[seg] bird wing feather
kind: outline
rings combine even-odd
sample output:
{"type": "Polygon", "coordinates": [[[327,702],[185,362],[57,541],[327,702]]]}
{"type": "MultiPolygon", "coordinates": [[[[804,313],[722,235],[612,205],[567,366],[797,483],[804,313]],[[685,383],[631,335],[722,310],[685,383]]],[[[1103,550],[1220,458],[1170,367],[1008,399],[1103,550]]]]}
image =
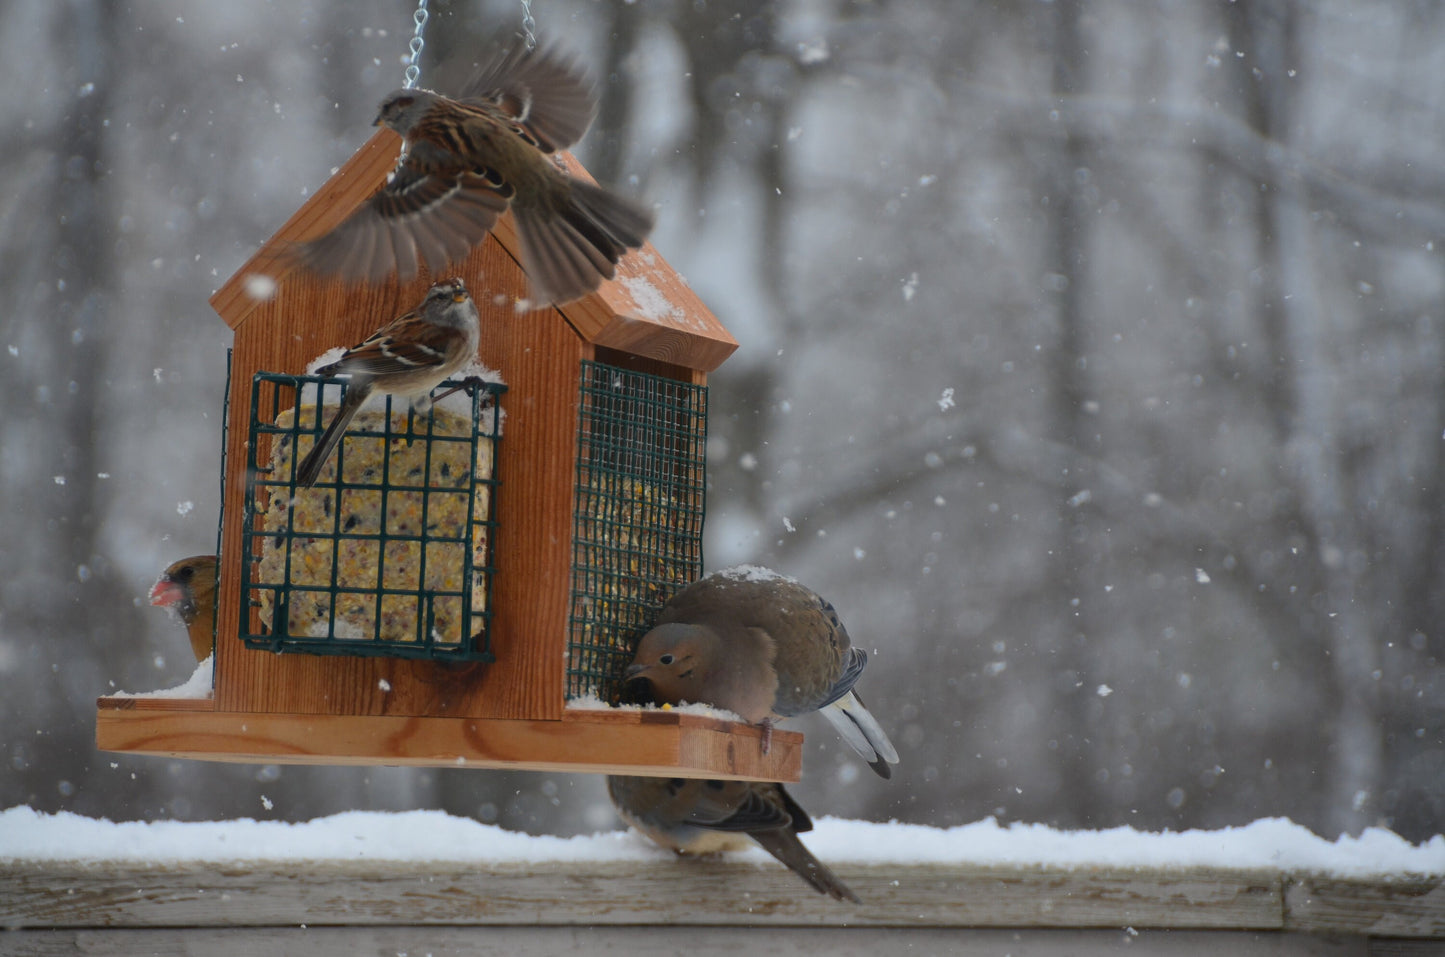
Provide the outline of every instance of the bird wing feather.
{"type": "Polygon", "coordinates": [[[598,102],[595,84],[579,64],[555,48],[541,46],[529,51],[522,43],[515,43],[482,67],[463,88],[459,97],[460,101],[498,109],[521,129],[517,131],[546,154],[567,148],[579,140],[595,118],[598,102]]]}

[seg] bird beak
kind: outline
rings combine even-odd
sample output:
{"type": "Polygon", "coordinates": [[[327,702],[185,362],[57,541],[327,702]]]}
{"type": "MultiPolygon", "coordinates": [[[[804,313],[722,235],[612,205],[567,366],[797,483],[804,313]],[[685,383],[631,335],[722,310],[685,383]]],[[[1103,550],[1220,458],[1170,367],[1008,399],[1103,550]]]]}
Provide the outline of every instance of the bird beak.
{"type": "Polygon", "coordinates": [[[149,593],[149,603],[154,606],[168,607],[176,604],[184,599],[184,593],[182,588],[170,579],[162,577],[155,583],[149,593]]]}
{"type": "Polygon", "coordinates": [[[641,664],[632,664],[623,672],[623,682],[630,682],[643,677],[649,669],[647,665],[641,664]]]}
{"type": "Polygon", "coordinates": [[[379,112],[374,119],[372,124],[375,128],[383,125],[383,120],[382,116],[379,112]]]}
{"type": "Polygon", "coordinates": [[[469,294],[464,289],[455,293],[452,298],[454,302],[460,303],[466,301],[470,298],[469,294]]]}

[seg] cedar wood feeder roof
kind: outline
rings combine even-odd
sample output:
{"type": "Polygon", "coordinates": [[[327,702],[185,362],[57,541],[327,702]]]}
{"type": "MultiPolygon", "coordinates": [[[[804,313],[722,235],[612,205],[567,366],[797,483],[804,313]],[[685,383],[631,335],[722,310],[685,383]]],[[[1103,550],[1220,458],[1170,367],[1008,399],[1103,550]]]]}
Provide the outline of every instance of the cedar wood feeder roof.
{"type": "MultiPolygon", "coordinates": [[[[736,347],[736,341],[649,244],[623,257],[614,278],[583,299],[561,306],[519,313],[514,302],[527,294],[514,225],[508,212],[488,239],[451,272],[467,281],[481,316],[480,360],[504,377],[505,438],[500,442],[488,602],[490,663],[272,652],[245,642],[243,579],[248,438],[244,420],[260,372],[301,374],[306,363],[331,347],[351,345],[419,301],[433,276],[353,287],[291,266],[281,252],[285,244],[321,235],[379,187],[396,164],[401,138],[385,128],[372,137],[210,300],[234,333],[223,485],[221,565],[213,694],[208,699],[100,698],[96,739],[100,749],[238,762],[488,767],[797,781],[800,772],[802,735],[774,730],[769,753],[763,753],[759,728],[708,716],[653,710],[568,707],[569,636],[577,631],[576,537],[588,518],[579,508],[579,383],[589,362],[697,387],[736,347]],[[251,296],[257,275],[276,281],[270,298],[251,296]]],[[[648,596],[659,604],[684,580],[648,596]]],[[[573,175],[586,175],[571,157],[564,157],[573,175]]]]}

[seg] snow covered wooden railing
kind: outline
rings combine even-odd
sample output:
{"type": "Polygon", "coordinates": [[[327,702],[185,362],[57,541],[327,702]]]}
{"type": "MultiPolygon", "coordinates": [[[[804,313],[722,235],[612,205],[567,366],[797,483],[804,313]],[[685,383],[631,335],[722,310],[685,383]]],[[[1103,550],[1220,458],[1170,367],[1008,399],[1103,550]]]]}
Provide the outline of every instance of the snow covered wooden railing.
{"type": "Polygon", "coordinates": [[[89,953],[183,952],[222,933],[239,952],[361,953],[554,953],[588,944],[648,953],[674,951],[683,926],[692,955],[736,950],[739,924],[761,926],[780,943],[835,953],[962,952],[1095,953],[1130,941],[1153,953],[1148,941],[1167,942],[1169,954],[1317,954],[1329,934],[1329,955],[1441,953],[1445,934],[1445,838],[1415,848],[1382,831],[1331,845],[1286,822],[1269,821],[1230,831],[1141,836],[1126,830],[1069,834],[1045,828],[1001,828],[988,821],[950,830],[821,819],[807,842],[864,901],[856,907],[819,896],[762,853],[723,860],[679,860],[621,832],[571,839],[529,837],[432,812],[344,815],[296,826],[267,822],[115,824],[18,808],[0,814],[0,926],[0,952],[89,953]]]}

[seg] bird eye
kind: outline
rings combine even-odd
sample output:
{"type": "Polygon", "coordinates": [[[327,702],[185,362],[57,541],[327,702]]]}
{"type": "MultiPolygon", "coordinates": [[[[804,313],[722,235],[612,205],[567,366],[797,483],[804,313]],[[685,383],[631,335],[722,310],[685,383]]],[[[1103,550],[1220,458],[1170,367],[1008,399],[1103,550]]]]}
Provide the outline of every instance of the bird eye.
{"type": "Polygon", "coordinates": [[[184,584],[190,581],[193,576],[194,570],[190,567],[183,567],[177,571],[173,577],[173,581],[179,584],[184,584]]]}
{"type": "Polygon", "coordinates": [[[675,659],[674,655],[670,654],[665,654],[659,657],[660,664],[667,665],[674,663],[675,659]]]}

